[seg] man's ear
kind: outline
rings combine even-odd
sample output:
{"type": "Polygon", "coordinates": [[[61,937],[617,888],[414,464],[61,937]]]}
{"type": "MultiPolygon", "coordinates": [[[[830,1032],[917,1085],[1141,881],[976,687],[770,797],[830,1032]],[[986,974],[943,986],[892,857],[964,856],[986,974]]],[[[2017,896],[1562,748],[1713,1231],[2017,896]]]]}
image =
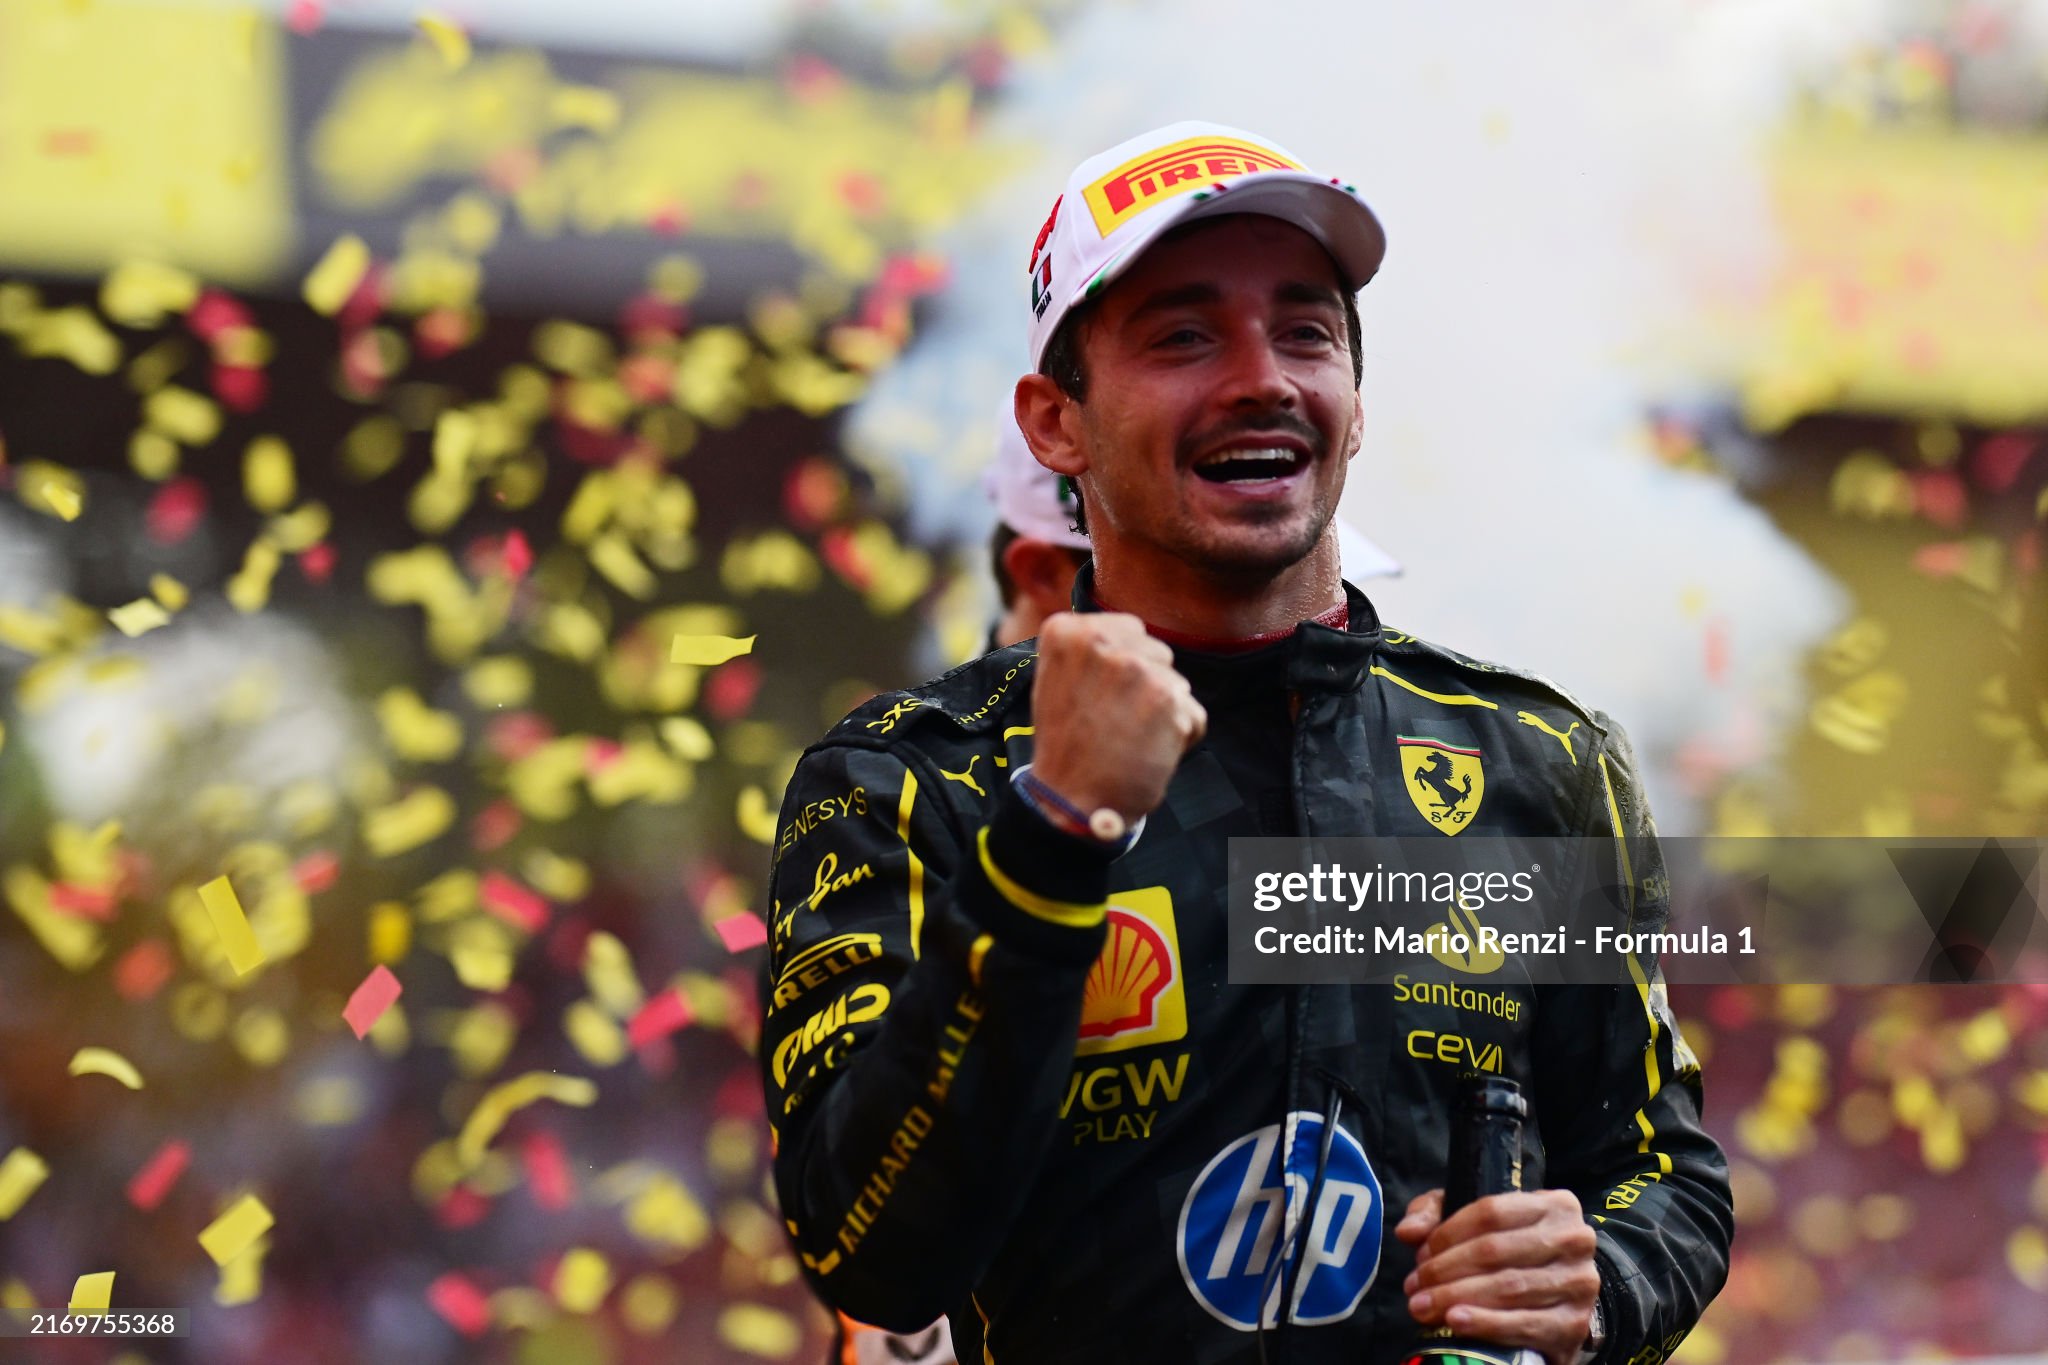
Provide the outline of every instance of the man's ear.
{"type": "Polygon", "coordinates": [[[1070,430],[1068,409],[1074,402],[1048,375],[1033,373],[1019,378],[1013,397],[1015,420],[1034,456],[1043,467],[1072,478],[1087,470],[1087,460],[1070,430]]]}
{"type": "Polygon", "coordinates": [[[1020,599],[1030,602],[1039,617],[1070,608],[1074,580],[1078,570],[1078,561],[1074,553],[1062,546],[1020,535],[1006,546],[1003,555],[1004,567],[1020,599]]]}
{"type": "Polygon", "coordinates": [[[1362,445],[1363,419],[1363,406],[1362,389],[1355,389],[1351,428],[1347,450],[1345,456],[1347,461],[1358,453],[1362,445]]]}

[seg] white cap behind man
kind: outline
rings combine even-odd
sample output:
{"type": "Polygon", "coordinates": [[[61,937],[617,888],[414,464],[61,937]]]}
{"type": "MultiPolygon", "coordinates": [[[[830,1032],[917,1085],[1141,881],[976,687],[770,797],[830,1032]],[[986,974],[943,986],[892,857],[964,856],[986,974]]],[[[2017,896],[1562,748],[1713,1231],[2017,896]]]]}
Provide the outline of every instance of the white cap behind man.
{"type": "Polygon", "coordinates": [[[1240,130],[1204,122],[1181,122],[1136,137],[1087,160],[1076,169],[1034,242],[1030,263],[1031,306],[1030,353],[1034,366],[1042,364],[1046,346],[1067,314],[1120,275],[1150,245],[1173,227],[1204,217],[1251,212],[1279,218],[1305,230],[1327,249],[1352,291],[1362,287],[1378,269],[1387,247],[1382,226],[1351,185],[1316,175],[1278,145],[1240,130]]]}

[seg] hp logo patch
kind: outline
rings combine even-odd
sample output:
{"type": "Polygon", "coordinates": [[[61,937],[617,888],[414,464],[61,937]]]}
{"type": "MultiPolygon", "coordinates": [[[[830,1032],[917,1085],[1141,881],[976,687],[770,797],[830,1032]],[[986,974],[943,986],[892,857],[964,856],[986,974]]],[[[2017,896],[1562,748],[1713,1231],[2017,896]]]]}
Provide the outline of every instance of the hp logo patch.
{"type": "MultiPolygon", "coordinates": [[[[1233,1141],[1214,1156],[1197,1177],[1184,1202],[1177,1230],[1177,1254],[1184,1283],[1210,1315],[1240,1331],[1258,1328],[1260,1291],[1287,1229],[1298,1225],[1313,1176],[1324,1124],[1318,1114],[1298,1110],[1286,1120],[1290,1138],[1283,1167],[1281,1124],[1266,1126],[1233,1141]]],[[[1338,1127],[1313,1218],[1294,1254],[1299,1263],[1289,1320],[1305,1326],[1349,1318],[1374,1280],[1380,1259],[1383,1215],[1381,1186],[1357,1138],[1338,1127]]],[[[1262,1311],[1266,1326],[1278,1325],[1281,1272],[1262,1311]]]]}

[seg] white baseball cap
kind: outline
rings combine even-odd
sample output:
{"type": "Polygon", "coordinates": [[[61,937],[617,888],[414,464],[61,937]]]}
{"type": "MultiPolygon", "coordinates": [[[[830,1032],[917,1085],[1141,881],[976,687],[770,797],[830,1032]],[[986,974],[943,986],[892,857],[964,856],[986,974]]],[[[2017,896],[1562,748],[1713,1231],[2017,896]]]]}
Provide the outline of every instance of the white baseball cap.
{"type": "Polygon", "coordinates": [[[1021,536],[1084,551],[1091,550],[1091,541],[1073,528],[1078,507],[1063,477],[1037,462],[1016,422],[1011,400],[1006,397],[997,415],[997,435],[995,456],[984,472],[983,485],[995,507],[999,521],[1021,536]]]}
{"type": "Polygon", "coordinates": [[[1173,124],[1128,140],[1079,164],[1034,242],[1030,260],[1031,309],[1030,352],[1034,366],[1042,363],[1044,349],[1067,313],[1122,274],[1150,244],[1175,226],[1206,217],[1249,212],[1279,218],[1312,234],[1330,254],[1354,292],[1372,278],[1385,254],[1385,235],[1379,221],[1350,184],[1318,175],[1277,145],[1261,137],[1221,125],[1192,121],[1173,124]]]}
{"type": "MultiPolygon", "coordinates": [[[[1078,508],[1064,478],[1037,462],[1016,423],[1012,406],[1006,398],[997,415],[996,455],[984,472],[983,486],[994,505],[999,521],[1021,536],[1086,552],[1093,548],[1087,536],[1073,529],[1078,508]]],[[[1401,574],[1402,566],[1385,551],[1339,516],[1336,520],[1343,578],[1354,583],[1401,574]]]]}

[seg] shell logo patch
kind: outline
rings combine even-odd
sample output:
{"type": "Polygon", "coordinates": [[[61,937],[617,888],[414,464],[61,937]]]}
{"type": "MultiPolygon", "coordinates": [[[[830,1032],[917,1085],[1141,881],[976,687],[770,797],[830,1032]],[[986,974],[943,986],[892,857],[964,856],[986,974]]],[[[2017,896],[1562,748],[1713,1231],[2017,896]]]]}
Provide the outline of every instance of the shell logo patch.
{"type": "Polygon", "coordinates": [[[1109,931],[1103,948],[1085,981],[1076,1055],[1085,1056],[1183,1040],[1187,1031],[1185,988],[1170,892],[1163,886],[1112,892],[1107,914],[1109,931]]]}

